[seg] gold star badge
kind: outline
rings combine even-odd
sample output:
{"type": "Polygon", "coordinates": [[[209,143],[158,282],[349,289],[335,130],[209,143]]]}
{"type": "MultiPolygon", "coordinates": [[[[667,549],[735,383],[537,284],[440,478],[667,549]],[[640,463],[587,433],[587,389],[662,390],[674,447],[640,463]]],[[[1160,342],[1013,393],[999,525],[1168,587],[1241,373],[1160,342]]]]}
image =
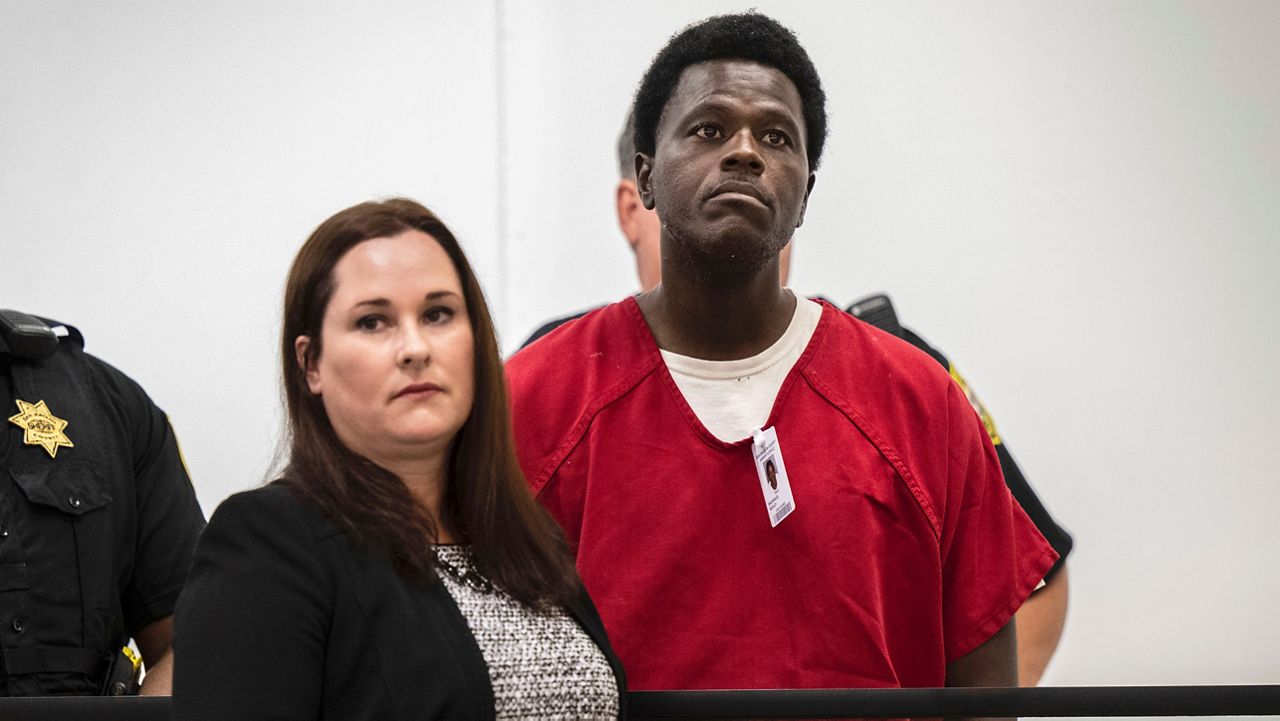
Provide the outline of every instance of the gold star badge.
{"type": "Polygon", "coordinates": [[[75,447],[63,431],[69,422],[53,415],[43,400],[32,404],[17,398],[16,402],[20,412],[8,418],[10,422],[24,429],[24,444],[44,447],[51,457],[55,459],[59,447],[75,447]]]}

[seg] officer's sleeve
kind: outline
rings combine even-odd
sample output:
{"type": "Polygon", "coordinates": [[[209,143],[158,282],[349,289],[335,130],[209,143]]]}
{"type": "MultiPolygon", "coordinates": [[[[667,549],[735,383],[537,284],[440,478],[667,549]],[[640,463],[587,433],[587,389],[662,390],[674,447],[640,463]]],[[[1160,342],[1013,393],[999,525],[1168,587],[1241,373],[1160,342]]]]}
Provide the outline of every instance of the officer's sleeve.
{"type": "Polygon", "coordinates": [[[127,632],[132,636],[152,622],[172,614],[185,581],[197,540],[206,523],[180,453],[175,434],[167,418],[138,384],[108,364],[99,361],[100,377],[116,404],[128,439],[133,462],[136,539],[132,574],[121,591],[121,603],[127,632]]]}
{"type": "Polygon", "coordinates": [[[271,486],[230,497],[216,510],[197,548],[191,574],[175,615],[174,721],[230,721],[320,719],[326,630],[331,616],[335,581],[315,554],[316,542],[302,521],[299,507],[281,488],[271,486]]]}

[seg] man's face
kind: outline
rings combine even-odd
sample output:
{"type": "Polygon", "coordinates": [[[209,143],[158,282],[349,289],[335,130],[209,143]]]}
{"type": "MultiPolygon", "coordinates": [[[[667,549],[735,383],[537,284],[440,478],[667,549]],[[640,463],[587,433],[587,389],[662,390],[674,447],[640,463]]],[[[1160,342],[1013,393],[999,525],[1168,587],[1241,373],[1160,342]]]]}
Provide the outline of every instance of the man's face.
{"type": "MultiPolygon", "coordinates": [[[[643,206],[634,180],[624,179],[619,181],[615,190],[618,220],[620,226],[635,257],[637,274],[641,290],[647,292],[656,287],[661,281],[661,222],[656,212],[643,206]]],[[[790,261],[793,245],[788,243],[779,256],[780,285],[786,286],[788,282],[790,261]]]]}
{"type": "Polygon", "coordinates": [[[755,272],[778,255],[802,221],[814,175],[808,171],[802,101],[793,83],[779,70],[748,61],[719,59],[686,67],[665,108],[657,130],[656,156],[639,160],[637,183],[646,208],[655,208],[661,218],[665,242],[675,242],[684,252],[722,263],[739,272],[755,272]]]}

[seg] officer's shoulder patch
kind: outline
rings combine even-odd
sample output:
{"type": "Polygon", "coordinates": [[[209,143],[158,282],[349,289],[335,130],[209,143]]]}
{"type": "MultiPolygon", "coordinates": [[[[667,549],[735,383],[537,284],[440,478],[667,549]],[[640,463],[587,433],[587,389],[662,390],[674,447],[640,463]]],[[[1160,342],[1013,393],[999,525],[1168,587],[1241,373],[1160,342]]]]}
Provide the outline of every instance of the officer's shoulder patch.
{"type": "Polygon", "coordinates": [[[953,364],[948,364],[948,372],[965,394],[968,400],[982,422],[994,445],[1000,445],[1002,442],[992,417],[971,387],[953,364]]]}

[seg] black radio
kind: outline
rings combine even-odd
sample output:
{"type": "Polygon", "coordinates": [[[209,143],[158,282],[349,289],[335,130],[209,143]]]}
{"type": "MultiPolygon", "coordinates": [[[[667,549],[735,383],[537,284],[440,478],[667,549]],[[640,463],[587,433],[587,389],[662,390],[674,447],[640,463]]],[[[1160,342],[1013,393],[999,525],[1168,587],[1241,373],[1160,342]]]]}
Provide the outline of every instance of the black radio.
{"type": "Polygon", "coordinates": [[[39,360],[52,356],[56,351],[59,340],[57,335],[43,320],[22,312],[0,309],[0,352],[26,359],[39,360]]]}

